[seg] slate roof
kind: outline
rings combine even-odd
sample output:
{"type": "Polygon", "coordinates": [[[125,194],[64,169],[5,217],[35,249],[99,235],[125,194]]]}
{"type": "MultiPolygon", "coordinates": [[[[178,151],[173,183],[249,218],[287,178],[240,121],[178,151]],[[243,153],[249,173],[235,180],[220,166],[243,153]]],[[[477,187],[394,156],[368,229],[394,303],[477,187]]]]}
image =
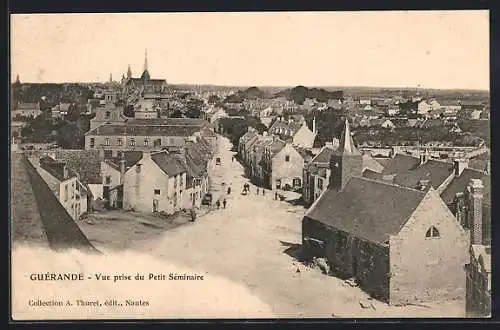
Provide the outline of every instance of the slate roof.
{"type": "Polygon", "coordinates": [[[163,172],[169,176],[174,176],[182,173],[187,172],[185,164],[182,161],[177,155],[172,155],[165,151],[151,154],[151,158],[155,164],[156,164],[161,168],[163,172]]]}
{"type": "Polygon", "coordinates": [[[288,121],[277,121],[269,128],[269,132],[274,133],[276,129],[289,130],[290,130],[292,135],[295,135],[300,128],[302,127],[302,123],[300,122],[293,121],[289,123],[288,121]]]}
{"type": "Polygon", "coordinates": [[[420,160],[418,158],[407,155],[400,154],[396,154],[394,158],[380,159],[377,161],[384,166],[383,174],[390,174],[402,172],[407,171],[412,168],[419,164],[420,160]]]}
{"type": "Polygon", "coordinates": [[[42,156],[40,159],[40,167],[42,168],[58,180],[60,181],[64,181],[70,178],[78,176],[73,170],[66,166],[65,162],[58,161],[48,156],[42,156]],[[67,169],[67,173],[64,173],[65,166],[67,169]]]}
{"type": "Polygon", "coordinates": [[[275,155],[276,154],[282,150],[285,146],[286,144],[287,143],[281,140],[277,139],[276,139],[269,144],[268,147],[270,150],[271,156],[275,155]]]}
{"type": "Polygon", "coordinates": [[[397,234],[425,196],[425,192],[391,185],[363,178],[352,177],[342,191],[331,189],[327,190],[310,210],[306,217],[367,240],[383,244],[387,242],[390,235],[397,234]]]}
{"type": "Polygon", "coordinates": [[[101,159],[99,154],[99,150],[57,150],[55,153],[55,159],[65,162],[69,168],[78,173],[80,180],[83,184],[97,184],[102,183],[101,170],[101,159]]]}
{"type": "Polygon", "coordinates": [[[428,160],[427,162],[419,166],[417,166],[408,170],[397,173],[394,180],[394,183],[401,186],[413,188],[417,188],[420,180],[430,180],[430,183],[434,189],[438,188],[444,181],[447,178],[453,173],[454,169],[454,164],[446,162],[442,162],[434,160],[428,160]]]}
{"type": "Polygon", "coordinates": [[[122,135],[133,136],[177,136],[188,137],[199,131],[199,127],[193,126],[155,126],[133,125],[126,125],[106,124],[97,127],[93,130],[87,133],[87,135],[110,136],[122,135]]]}
{"type": "Polygon", "coordinates": [[[329,164],[330,162],[331,156],[333,155],[334,149],[327,147],[323,147],[319,154],[313,158],[311,162],[317,164],[329,164]]]}
{"type": "Polygon", "coordinates": [[[363,170],[365,170],[369,169],[375,172],[382,173],[384,169],[384,167],[382,165],[369,155],[368,154],[364,154],[362,157],[362,164],[363,170]]]}
{"type": "Polygon", "coordinates": [[[448,204],[452,203],[457,193],[464,192],[470,181],[470,179],[481,179],[484,185],[483,192],[483,205],[491,206],[491,177],[483,172],[474,170],[475,169],[465,168],[460,176],[454,178],[447,187],[441,194],[441,198],[448,204]]]}
{"type": "Polygon", "coordinates": [[[201,119],[193,118],[164,118],[144,119],[130,118],[126,121],[127,125],[144,126],[195,126],[199,127],[204,126],[207,124],[205,120],[201,119]]]}
{"type": "MultiPolygon", "coordinates": [[[[125,161],[125,165],[126,169],[130,168],[131,167],[137,163],[141,158],[142,160],[143,155],[142,151],[121,151],[124,155],[125,161]]],[[[118,170],[120,169],[120,166],[121,156],[117,156],[119,157],[115,157],[107,158],[105,161],[111,166],[118,170]]]]}

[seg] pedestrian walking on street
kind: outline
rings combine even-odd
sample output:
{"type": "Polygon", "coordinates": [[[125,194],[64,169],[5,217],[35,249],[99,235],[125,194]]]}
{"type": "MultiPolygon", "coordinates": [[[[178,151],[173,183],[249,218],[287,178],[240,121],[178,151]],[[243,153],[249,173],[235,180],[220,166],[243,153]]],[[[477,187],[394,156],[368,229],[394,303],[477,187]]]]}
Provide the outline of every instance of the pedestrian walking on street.
{"type": "Polygon", "coordinates": [[[262,192],[263,197],[265,194],[265,189],[263,187],[262,192]]]}
{"type": "Polygon", "coordinates": [[[275,192],[275,200],[279,199],[278,198],[278,194],[279,193],[275,192]]]}
{"type": "Polygon", "coordinates": [[[192,223],[193,222],[195,222],[196,218],[196,211],[195,213],[194,209],[190,209],[190,214],[192,223]]]}
{"type": "Polygon", "coordinates": [[[223,201],[223,207],[225,210],[227,202],[225,198],[223,201]]]}
{"type": "Polygon", "coordinates": [[[259,194],[259,188],[257,186],[256,193],[258,196],[259,194]]]}
{"type": "Polygon", "coordinates": [[[228,196],[231,192],[231,187],[228,187],[227,192],[228,196]]]}
{"type": "Polygon", "coordinates": [[[232,158],[232,162],[234,162],[234,155],[232,158]]]}
{"type": "Polygon", "coordinates": [[[216,202],[217,209],[221,208],[220,207],[220,202],[218,199],[216,202]]]}

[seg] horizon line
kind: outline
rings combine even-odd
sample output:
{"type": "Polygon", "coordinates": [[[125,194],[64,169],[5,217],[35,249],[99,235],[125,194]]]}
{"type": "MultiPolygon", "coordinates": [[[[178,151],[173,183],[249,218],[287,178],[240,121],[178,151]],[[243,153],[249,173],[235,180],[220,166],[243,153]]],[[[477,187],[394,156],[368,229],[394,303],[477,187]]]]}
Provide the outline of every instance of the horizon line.
{"type": "MultiPolygon", "coordinates": [[[[343,88],[350,89],[354,88],[381,89],[402,89],[425,90],[461,91],[480,92],[490,92],[490,89],[468,88],[455,87],[451,88],[424,87],[406,86],[387,86],[365,85],[312,85],[302,84],[280,85],[268,85],[264,84],[260,85],[231,85],[207,83],[186,83],[182,82],[178,83],[171,83],[167,82],[167,86],[178,86],[182,85],[193,86],[209,86],[227,88],[248,88],[252,87],[271,88],[282,88],[286,89],[301,86],[309,88],[343,88]]],[[[21,84],[109,84],[109,81],[75,81],[53,82],[25,82],[21,81],[21,84]]],[[[116,84],[122,84],[118,81],[112,81],[116,84]]],[[[15,81],[10,83],[15,84],[15,81]]]]}

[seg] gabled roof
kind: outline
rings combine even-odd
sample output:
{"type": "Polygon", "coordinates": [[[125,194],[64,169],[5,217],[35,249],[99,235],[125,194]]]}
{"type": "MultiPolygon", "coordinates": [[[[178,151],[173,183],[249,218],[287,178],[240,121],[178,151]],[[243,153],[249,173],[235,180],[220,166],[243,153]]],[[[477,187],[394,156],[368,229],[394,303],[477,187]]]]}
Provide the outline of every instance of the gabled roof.
{"type": "Polygon", "coordinates": [[[415,167],[420,162],[418,158],[407,155],[401,154],[397,154],[392,158],[380,159],[376,160],[385,167],[384,168],[383,174],[391,174],[403,172],[415,167]]]}
{"type": "Polygon", "coordinates": [[[454,164],[435,160],[428,160],[427,162],[419,166],[417,166],[408,170],[397,173],[394,180],[394,183],[401,186],[413,188],[417,188],[420,180],[429,180],[433,188],[436,189],[454,172],[454,164]]]}
{"type": "Polygon", "coordinates": [[[55,153],[55,158],[66,163],[68,167],[78,173],[80,181],[84,184],[97,184],[102,183],[101,170],[101,160],[98,150],[57,150],[55,153]]]}
{"type": "Polygon", "coordinates": [[[306,217],[320,222],[326,225],[367,240],[383,244],[387,242],[390,235],[396,235],[409,218],[425,196],[424,192],[383,183],[363,178],[352,177],[341,191],[329,188],[309,211],[306,217]]]}
{"type": "Polygon", "coordinates": [[[64,181],[77,176],[75,172],[66,166],[66,162],[57,161],[49,156],[42,156],[39,161],[40,161],[40,167],[46,171],[59,181],[64,181]],[[67,171],[63,171],[66,167],[67,171]]]}
{"type": "Polygon", "coordinates": [[[330,162],[331,156],[333,155],[334,149],[326,146],[321,149],[321,150],[311,161],[311,163],[316,164],[329,164],[330,162]]]}
{"type": "Polygon", "coordinates": [[[270,150],[271,156],[275,155],[278,153],[285,147],[286,143],[286,142],[279,139],[275,139],[275,140],[271,142],[268,146],[269,150],[270,150]]]}
{"type": "Polygon", "coordinates": [[[185,164],[182,161],[177,155],[172,155],[165,151],[155,153],[150,155],[153,162],[159,166],[166,175],[170,176],[174,176],[182,173],[187,172],[185,164]]]}
{"type": "Polygon", "coordinates": [[[463,170],[460,176],[454,178],[447,187],[441,194],[442,199],[448,204],[452,203],[457,193],[460,193],[465,191],[471,179],[478,179],[482,180],[484,188],[483,189],[483,205],[491,206],[491,177],[483,172],[468,168],[463,170]]]}
{"type": "Polygon", "coordinates": [[[382,173],[384,169],[384,167],[378,162],[368,154],[363,154],[362,159],[362,169],[365,170],[369,169],[370,170],[378,173],[382,173]]]}
{"type": "MultiPolygon", "coordinates": [[[[123,153],[125,161],[125,168],[127,169],[131,167],[137,163],[140,159],[142,159],[143,154],[142,151],[124,151],[121,153],[123,153]]],[[[118,170],[119,170],[120,166],[121,156],[117,156],[119,157],[115,157],[107,158],[105,161],[111,166],[118,170]]]]}

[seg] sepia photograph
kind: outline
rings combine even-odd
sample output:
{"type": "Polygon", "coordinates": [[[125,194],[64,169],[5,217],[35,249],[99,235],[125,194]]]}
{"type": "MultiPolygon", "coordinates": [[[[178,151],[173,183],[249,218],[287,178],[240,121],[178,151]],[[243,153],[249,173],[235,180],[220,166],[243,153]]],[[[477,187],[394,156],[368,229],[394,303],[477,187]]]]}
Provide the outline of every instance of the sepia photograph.
{"type": "Polygon", "coordinates": [[[488,10],[404,11],[202,12],[10,14],[10,208],[9,212],[11,321],[96,320],[427,318],[491,318],[490,14],[488,10]]]}

